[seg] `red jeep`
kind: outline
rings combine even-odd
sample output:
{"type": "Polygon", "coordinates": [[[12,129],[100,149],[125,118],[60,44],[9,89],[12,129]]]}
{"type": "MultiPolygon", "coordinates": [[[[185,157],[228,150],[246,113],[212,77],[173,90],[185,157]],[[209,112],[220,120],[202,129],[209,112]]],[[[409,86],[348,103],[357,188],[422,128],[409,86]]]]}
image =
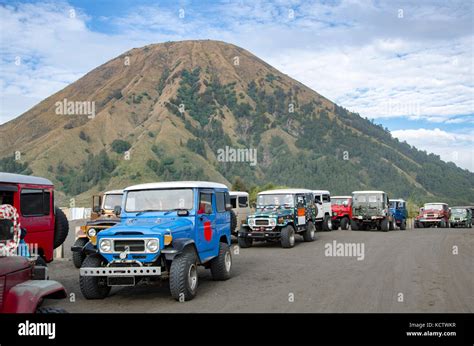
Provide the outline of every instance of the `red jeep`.
{"type": "Polygon", "coordinates": [[[32,261],[20,256],[8,256],[4,257],[0,257],[0,313],[63,313],[67,311],[59,308],[45,307],[40,307],[44,299],[57,299],[66,298],[67,294],[63,286],[59,283],[55,281],[45,279],[47,268],[43,266],[36,267],[32,261]]]}
{"type": "Polygon", "coordinates": [[[419,215],[415,218],[414,227],[417,228],[422,228],[435,226],[439,228],[448,228],[449,226],[450,211],[447,203],[426,203],[423,208],[420,208],[419,215]]]}
{"type": "Polygon", "coordinates": [[[334,196],[331,198],[332,220],[332,230],[337,230],[340,226],[342,230],[348,230],[350,225],[350,221],[352,218],[352,196],[334,196]]]}
{"type": "Polygon", "coordinates": [[[18,210],[21,227],[26,229],[27,233],[25,240],[26,243],[38,246],[38,252],[45,261],[49,262],[53,260],[53,250],[58,247],[63,243],[67,236],[69,229],[68,221],[64,213],[58,208],[54,206],[54,187],[52,182],[45,178],[7,173],[0,173],[0,205],[5,204],[9,204],[13,206],[18,210]]]}

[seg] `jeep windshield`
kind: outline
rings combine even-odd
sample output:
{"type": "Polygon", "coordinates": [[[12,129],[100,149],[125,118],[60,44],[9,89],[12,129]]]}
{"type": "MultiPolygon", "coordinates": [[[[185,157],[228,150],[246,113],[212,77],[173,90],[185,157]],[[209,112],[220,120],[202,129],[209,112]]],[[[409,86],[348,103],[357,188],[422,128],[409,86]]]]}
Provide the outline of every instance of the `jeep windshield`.
{"type": "Polygon", "coordinates": [[[424,207],[425,210],[439,210],[439,211],[443,210],[443,205],[441,204],[425,204],[424,207]]]}
{"type": "Polygon", "coordinates": [[[455,208],[457,209],[452,209],[451,211],[452,215],[459,216],[466,216],[467,214],[467,210],[465,209],[459,208],[455,208]]]}
{"type": "Polygon", "coordinates": [[[257,200],[257,208],[263,209],[266,208],[274,208],[285,207],[290,208],[294,207],[294,196],[291,194],[266,194],[262,195],[258,195],[257,200]]]}
{"type": "Polygon", "coordinates": [[[349,205],[349,199],[343,198],[332,198],[331,201],[332,205],[336,205],[340,206],[344,205],[344,201],[346,204],[347,205],[349,205]]]}
{"type": "Polygon", "coordinates": [[[381,205],[383,201],[383,195],[381,194],[355,194],[353,198],[353,206],[356,208],[362,206],[376,207],[381,205]]]}
{"type": "Polygon", "coordinates": [[[108,210],[112,210],[117,206],[121,206],[122,194],[108,194],[104,196],[103,209],[108,210]]]}
{"type": "Polygon", "coordinates": [[[125,207],[125,212],[139,212],[181,210],[191,210],[193,207],[193,189],[155,189],[153,190],[147,190],[129,191],[126,196],[125,207]]]}

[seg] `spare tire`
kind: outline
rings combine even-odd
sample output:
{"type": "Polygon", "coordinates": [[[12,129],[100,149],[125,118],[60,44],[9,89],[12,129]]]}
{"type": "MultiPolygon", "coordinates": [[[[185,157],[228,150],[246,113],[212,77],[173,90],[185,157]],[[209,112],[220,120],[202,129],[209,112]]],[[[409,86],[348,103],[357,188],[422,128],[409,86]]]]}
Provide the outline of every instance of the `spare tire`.
{"type": "Polygon", "coordinates": [[[69,229],[69,224],[66,216],[63,211],[59,208],[55,206],[55,218],[54,241],[54,248],[56,248],[63,244],[63,243],[67,237],[69,229]]]}
{"type": "Polygon", "coordinates": [[[234,211],[232,210],[230,210],[231,224],[231,234],[236,234],[237,232],[237,217],[234,211]]]}

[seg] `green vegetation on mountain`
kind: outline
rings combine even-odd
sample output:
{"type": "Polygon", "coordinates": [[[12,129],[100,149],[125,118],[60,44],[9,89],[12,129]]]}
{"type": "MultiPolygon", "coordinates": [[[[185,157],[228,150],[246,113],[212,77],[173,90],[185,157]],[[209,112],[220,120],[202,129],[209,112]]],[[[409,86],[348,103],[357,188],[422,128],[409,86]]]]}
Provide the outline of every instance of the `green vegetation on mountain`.
{"type": "Polygon", "coordinates": [[[80,201],[88,201],[90,194],[102,189],[119,188],[144,182],[175,180],[214,180],[250,192],[253,199],[261,189],[279,186],[329,189],[334,194],[348,194],[357,189],[383,189],[393,197],[408,198],[413,205],[433,200],[459,204],[474,204],[474,174],[441,160],[437,155],[428,154],[392,137],[389,130],[335,104],[303,85],[274,69],[243,49],[217,41],[185,41],[165,43],[132,50],[95,69],[79,80],[47,99],[16,119],[0,127],[0,167],[2,171],[30,173],[47,177],[55,182],[60,200],[75,196],[80,201]],[[83,116],[59,116],[54,114],[54,101],[65,99],[72,100],[94,100],[100,106],[94,119],[83,116]],[[257,163],[254,167],[248,162],[219,160],[219,155],[226,147],[235,150],[257,150],[257,163]],[[12,154],[17,150],[24,153],[20,162],[13,160],[12,154]],[[129,56],[135,62],[129,66],[123,64],[124,56],[129,56]],[[232,63],[237,55],[240,60],[239,66],[232,63]],[[128,152],[130,157],[124,158],[123,152],[128,152]]]}

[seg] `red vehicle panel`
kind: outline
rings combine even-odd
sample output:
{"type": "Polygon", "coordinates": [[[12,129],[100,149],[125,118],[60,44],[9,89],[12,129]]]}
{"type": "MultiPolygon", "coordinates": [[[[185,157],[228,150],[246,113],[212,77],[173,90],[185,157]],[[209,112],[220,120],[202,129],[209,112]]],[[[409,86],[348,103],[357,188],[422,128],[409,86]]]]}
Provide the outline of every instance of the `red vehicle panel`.
{"type": "Polygon", "coordinates": [[[350,220],[352,219],[352,196],[332,196],[331,201],[332,219],[333,229],[337,229],[340,225],[342,229],[348,229],[350,224],[350,220]]]}
{"type": "Polygon", "coordinates": [[[62,212],[54,207],[54,186],[49,180],[37,177],[5,173],[0,173],[0,204],[9,204],[14,206],[18,210],[20,226],[26,229],[27,233],[25,239],[27,243],[38,247],[39,254],[48,262],[53,261],[53,249],[66,238],[68,230],[67,220],[62,212]],[[62,227],[58,231],[57,218],[62,217],[62,227]],[[60,238],[55,240],[55,232],[61,232],[60,238]],[[62,215],[55,215],[58,213],[62,215]]]}

